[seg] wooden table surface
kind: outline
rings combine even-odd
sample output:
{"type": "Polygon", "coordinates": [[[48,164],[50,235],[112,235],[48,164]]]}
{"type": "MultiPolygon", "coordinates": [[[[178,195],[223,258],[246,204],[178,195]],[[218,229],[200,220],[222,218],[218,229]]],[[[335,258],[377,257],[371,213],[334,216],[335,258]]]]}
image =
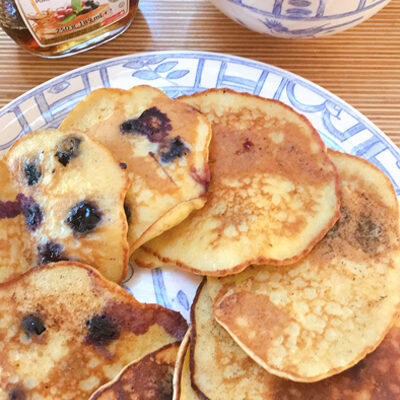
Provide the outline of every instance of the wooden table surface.
{"type": "Polygon", "coordinates": [[[394,0],[374,17],[360,25],[343,33],[321,39],[295,40],[285,40],[254,33],[228,19],[206,0],[140,0],[139,9],[133,24],[122,36],[93,50],[67,58],[51,60],[34,57],[18,47],[4,32],[0,31],[0,106],[4,105],[26,91],[58,75],[93,62],[142,51],[187,49],[222,52],[254,59],[277,66],[305,77],[339,96],[364,114],[387,134],[399,147],[400,143],[400,0],[394,0]]]}

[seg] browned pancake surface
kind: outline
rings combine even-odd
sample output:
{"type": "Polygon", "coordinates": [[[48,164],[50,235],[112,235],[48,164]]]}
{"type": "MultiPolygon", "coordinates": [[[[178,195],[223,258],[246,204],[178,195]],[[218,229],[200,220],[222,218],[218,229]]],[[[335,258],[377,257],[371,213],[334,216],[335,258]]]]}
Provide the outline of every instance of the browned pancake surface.
{"type": "Polygon", "coordinates": [[[270,372],[282,377],[301,382],[313,382],[336,374],[350,367],[375,349],[383,339],[397,316],[400,297],[399,211],[397,199],[391,182],[379,169],[362,159],[331,151],[331,156],[339,171],[342,197],[341,217],[335,226],[306,258],[296,264],[278,269],[272,266],[254,266],[236,276],[210,281],[211,286],[223,286],[215,298],[215,317],[250,356],[270,372]]]}
{"type": "Polygon", "coordinates": [[[211,179],[207,203],[203,208],[192,213],[185,221],[144,245],[143,249],[166,262],[171,262],[195,273],[220,276],[241,271],[248,265],[266,262],[277,265],[288,264],[304,256],[332,226],[339,215],[339,207],[337,173],[326,152],[325,145],[307,120],[279,102],[222,89],[205,91],[181,99],[202,111],[209,118],[213,130],[209,159],[211,179]]]}
{"type": "Polygon", "coordinates": [[[90,400],[116,400],[121,399],[152,400],[172,400],[172,380],[178,351],[179,347],[179,343],[172,343],[161,348],[126,367],[113,381],[105,385],[95,392],[90,398],[90,400]]]}
{"type": "Polygon", "coordinates": [[[129,210],[129,242],[132,252],[142,244],[182,221],[191,211],[204,206],[209,176],[207,163],[208,157],[208,147],[211,136],[211,129],[207,119],[192,107],[185,103],[171,99],[158,89],[148,86],[137,86],[128,91],[117,89],[100,89],[93,92],[74,109],[61,124],[60,129],[65,131],[76,130],[86,133],[108,147],[116,159],[125,165],[132,179],[132,184],[127,194],[126,205],[129,210]],[[181,143],[180,149],[173,145],[177,140],[181,143]],[[136,126],[128,131],[125,125],[136,126]]]}
{"type": "Polygon", "coordinates": [[[75,132],[67,134],[57,130],[49,130],[32,133],[23,137],[14,144],[7,154],[5,160],[9,167],[22,212],[25,218],[25,227],[29,232],[28,238],[30,255],[33,261],[31,265],[39,265],[62,260],[80,261],[96,268],[107,278],[120,283],[126,275],[129,255],[129,247],[127,239],[128,226],[124,209],[124,199],[130,183],[127,174],[104,146],[83,134],[75,132]]]}
{"type": "Polygon", "coordinates": [[[54,399],[87,399],[97,388],[115,378],[125,366],[165,345],[182,339],[187,329],[187,323],[180,314],[154,304],[142,304],[121,287],[104,279],[97,271],[79,264],[62,262],[31,270],[17,280],[0,285],[0,398],[26,398],[14,396],[19,393],[27,398],[54,399]]]}

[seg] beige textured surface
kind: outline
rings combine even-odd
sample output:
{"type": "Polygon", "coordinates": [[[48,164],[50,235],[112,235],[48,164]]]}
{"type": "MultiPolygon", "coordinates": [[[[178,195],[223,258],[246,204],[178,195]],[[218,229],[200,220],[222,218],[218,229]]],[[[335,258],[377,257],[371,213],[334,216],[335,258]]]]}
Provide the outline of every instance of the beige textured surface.
{"type": "Polygon", "coordinates": [[[374,122],[399,145],[400,141],[400,0],[393,0],[380,12],[364,23],[345,32],[329,37],[312,40],[284,40],[255,33],[233,22],[220,12],[208,0],[140,0],[139,9],[133,25],[119,38],[88,52],[60,60],[47,60],[32,56],[17,46],[4,32],[0,31],[0,105],[4,105],[28,90],[49,79],[78,67],[109,58],[144,51],[177,49],[215,51],[247,57],[272,64],[305,77],[333,92],[355,107],[374,122]]]}
{"type": "Polygon", "coordinates": [[[129,248],[126,236],[128,228],[123,205],[129,182],[127,175],[105,147],[82,134],[76,132],[68,134],[55,130],[50,130],[30,134],[19,140],[7,154],[5,159],[9,167],[18,191],[34,201],[42,209],[43,220],[36,230],[30,232],[31,253],[35,255],[34,265],[41,264],[38,246],[44,246],[51,241],[62,246],[62,259],[75,260],[91,265],[99,270],[104,276],[113,281],[120,282],[125,278],[128,264],[129,248]],[[79,234],[73,231],[66,221],[71,210],[82,201],[89,202],[97,207],[97,212],[101,214],[100,220],[91,232],[79,234]],[[65,167],[57,158],[56,154],[62,143],[71,138],[76,138],[81,140],[75,156],[65,167]],[[24,169],[27,162],[35,164],[41,174],[40,180],[29,187],[24,169]]]}
{"type": "Polygon", "coordinates": [[[167,344],[182,340],[187,328],[186,322],[180,314],[157,305],[139,303],[134,297],[121,287],[103,278],[94,270],[81,264],[63,262],[31,270],[20,279],[0,285],[0,345],[1,349],[0,368],[0,398],[22,398],[50,400],[54,399],[65,400],[85,400],[100,386],[111,380],[127,365],[167,344]],[[22,322],[29,314],[41,319],[45,331],[24,331],[22,322]],[[16,396],[20,390],[24,396],[16,396]]]}
{"type": "Polygon", "coordinates": [[[139,86],[127,91],[119,89],[101,89],[93,92],[74,108],[60,126],[61,130],[81,131],[104,144],[119,162],[125,163],[132,182],[124,202],[130,211],[128,238],[131,252],[149,240],[182,221],[192,210],[200,208],[204,205],[208,178],[208,147],[211,137],[211,128],[207,119],[192,107],[182,102],[173,100],[157,89],[147,86],[139,86]],[[125,121],[140,117],[147,110],[153,110],[156,106],[154,115],[146,120],[146,131],[154,130],[154,138],[136,133],[122,134],[120,127],[125,121]],[[187,153],[168,162],[163,162],[162,154],[169,151],[170,142],[177,138],[182,141],[187,149],[187,153]]]}
{"type": "Polygon", "coordinates": [[[335,226],[305,259],[294,265],[277,270],[271,266],[252,267],[235,277],[230,277],[219,280],[218,285],[226,285],[216,295],[214,313],[218,322],[225,327],[246,352],[271,373],[300,382],[313,382],[338,373],[352,366],[378,346],[397,317],[400,298],[400,282],[399,213],[397,199],[389,179],[378,169],[364,160],[344,154],[329,152],[341,177],[341,217],[335,226]]]}
{"type": "Polygon", "coordinates": [[[206,206],[194,212],[180,224],[142,246],[161,259],[198,274],[221,276],[239,272],[251,264],[269,263],[276,265],[286,265],[292,263],[308,253],[311,249],[335,223],[339,215],[338,180],[336,169],[328,157],[322,140],[307,120],[279,102],[223,89],[214,89],[180,99],[199,109],[209,118],[213,130],[209,159],[211,179],[206,206]]]}
{"type": "MultiPolygon", "coordinates": [[[[203,292],[194,311],[199,314],[196,318],[197,331],[196,342],[196,349],[194,353],[195,369],[200,388],[205,396],[201,399],[218,400],[234,399],[249,400],[394,400],[398,399],[400,384],[399,374],[396,373],[400,358],[400,352],[398,344],[400,339],[400,321],[398,320],[377,349],[353,367],[333,377],[314,383],[298,383],[270,375],[263,369],[253,362],[213,318],[211,314],[212,301],[203,292]]],[[[207,283],[206,290],[210,293],[210,287],[207,283]]]]}

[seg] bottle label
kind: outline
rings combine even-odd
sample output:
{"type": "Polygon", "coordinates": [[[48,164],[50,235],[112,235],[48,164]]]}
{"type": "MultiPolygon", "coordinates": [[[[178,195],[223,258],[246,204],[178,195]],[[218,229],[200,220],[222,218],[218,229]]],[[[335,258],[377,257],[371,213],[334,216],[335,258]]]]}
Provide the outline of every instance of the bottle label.
{"type": "Polygon", "coordinates": [[[26,25],[30,32],[41,47],[47,47],[70,41],[79,37],[84,36],[103,28],[117,21],[127,15],[129,10],[129,0],[16,0],[17,7],[26,25]]]}

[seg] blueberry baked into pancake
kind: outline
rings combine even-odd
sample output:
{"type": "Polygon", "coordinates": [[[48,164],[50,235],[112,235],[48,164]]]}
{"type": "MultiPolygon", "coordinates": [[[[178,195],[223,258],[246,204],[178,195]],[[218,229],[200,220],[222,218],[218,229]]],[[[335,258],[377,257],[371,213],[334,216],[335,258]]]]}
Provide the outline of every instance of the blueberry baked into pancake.
{"type": "Polygon", "coordinates": [[[114,379],[125,366],[171,343],[182,340],[187,330],[187,323],[179,313],[154,304],[142,304],[121,287],[103,278],[96,270],[77,263],[61,262],[32,269],[17,279],[0,285],[0,399],[29,399],[86,400],[101,386],[114,379]]]}
{"type": "Polygon", "coordinates": [[[62,123],[60,129],[64,131],[76,131],[83,132],[102,143],[109,148],[114,156],[129,173],[132,181],[125,204],[129,225],[128,239],[132,252],[144,243],[177,224],[187,217],[191,211],[200,208],[204,205],[209,179],[208,164],[208,147],[211,136],[211,129],[207,119],[193,107],[183,102],[172,100],[160,90],[147,86],[137,86],[128,91],[119,89],[100,89],[93,92],[77,105],[62,123]]]}
{"type": "Polygon", "coordinates": [[[71,260],[83,262],[97,268],[106,278],[120,283],[126,275],[129,255],[129,246],[127,240],[127,224],[124,208],[124,200],[129,184],[129,180],[127,174],[104,146],[81,133],[65,133],[55,130],[48,130],[29,134],[16,142],[6,155],[5,159],[12,177],[20,207],[25,220],[25,226],[29,233],[30,253],[34,259],[32,265],[39,265],[62,260],[71,260]]]}

